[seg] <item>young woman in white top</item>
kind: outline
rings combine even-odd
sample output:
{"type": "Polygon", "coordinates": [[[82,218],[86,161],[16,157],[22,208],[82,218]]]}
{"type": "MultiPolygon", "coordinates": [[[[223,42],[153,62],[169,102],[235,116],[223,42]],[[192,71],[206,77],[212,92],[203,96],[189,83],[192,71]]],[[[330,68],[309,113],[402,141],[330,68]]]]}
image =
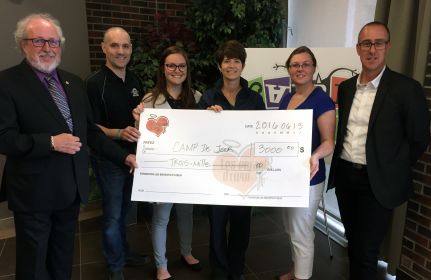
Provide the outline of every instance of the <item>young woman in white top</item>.
{"type": "MultiPolygon", "coordinates": [[[[146,94],[141,102],[133,111],[135,120],[139,120],[140,113],[146,108],[185,109],[195,109],[196,105],[202,95],[191,88],[191,82],[189,62],[187,55],[184,50],[176,46],[171,46],[163,51],[160,61],[160,66],[157,73],[157,81],[155,86],[150,93],[146,94]]],[[[152,230],[152,239],[154,254],[157,270],[157,279],[163,280],[172,278],[167,268],[166,248],[167,228],[173,203],[153,203],[152,230]]],[[[199,262],[191,253],[191,247],[193,224],[193,205],[187,204],[175,204],[177,222],[180,240],[181,261],[189,268],[195,271],[201,271],[201,266],[199,262]]]]}

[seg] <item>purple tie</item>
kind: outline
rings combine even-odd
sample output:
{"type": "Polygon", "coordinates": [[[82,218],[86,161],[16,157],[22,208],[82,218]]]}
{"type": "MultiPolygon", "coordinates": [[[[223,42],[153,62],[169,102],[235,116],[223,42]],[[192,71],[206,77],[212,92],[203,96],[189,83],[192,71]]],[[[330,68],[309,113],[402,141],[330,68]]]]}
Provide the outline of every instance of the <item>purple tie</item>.
{"type": "Polygon", "coordinates": [[[65,120],[71,132],[73,132],[73,123],[68,103],[66,97],[59,89],[56,84],[55,80],[51,75],[47,75],[45,78],[48,84],[48,90],[65,120]]]}

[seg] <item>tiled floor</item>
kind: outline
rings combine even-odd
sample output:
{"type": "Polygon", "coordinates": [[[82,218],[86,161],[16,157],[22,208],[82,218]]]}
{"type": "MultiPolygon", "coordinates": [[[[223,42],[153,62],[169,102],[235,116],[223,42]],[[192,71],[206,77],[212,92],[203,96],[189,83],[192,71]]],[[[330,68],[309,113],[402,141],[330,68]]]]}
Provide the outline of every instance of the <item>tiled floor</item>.
{"type": "MultiPolygon", "coordinates": [[[[255,208],[253,214],[251,238],[246,260],[246,280],[271,279],[275,276],[289,270],[290,250],[287,237],[283,231],[278,208],[255,208]]],[[[169,224],[168,233],[168,248],[169,270],[176,280],[188,280],[209,279],[210,270],[208,260],[208,251],[209,223],[203,206],[195,207],[194,233],[193,240],[193,254],[200,259],[204,267],[203,271],[198,273],[189,271],[181,264],[179,257],[178,240],[175,219],[169,224]]],[[[100,218],[94,218],[79,223],[79,232],[76,236],[74,265],[72,279],[81,279],[90,280],[107,279],[101,248],[101,223],[100,218]]],[[[333,243],[333,258],[330,259],[326,236],[316,230],[316,247],[313,279],[317,280],[340,279],[347,279],[347,257],[345,248],[333,243]]],[[[128,239],[131,246],[137,251],[151,254],[150,223],[146,221],[128,227],[128,239]]],[[[15,238],[0,240],[0,280],[14,279],[15,251],[15,238]]],[[[125,268],[125,279],[154,279],[155,271],[154,264],[145,267],[125,268]]]]}

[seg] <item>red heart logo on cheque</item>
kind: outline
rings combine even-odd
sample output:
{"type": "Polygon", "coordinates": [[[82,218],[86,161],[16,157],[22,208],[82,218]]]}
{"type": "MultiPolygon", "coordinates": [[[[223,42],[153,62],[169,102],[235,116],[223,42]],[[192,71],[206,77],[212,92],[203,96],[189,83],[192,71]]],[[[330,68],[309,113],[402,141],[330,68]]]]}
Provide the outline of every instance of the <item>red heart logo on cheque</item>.
{"type": "Polygon", "coordinates": [[[231,152],[223,153],[216,157],[213,163],[213,176],[220,182],[239,191],[243,194],[246,194],[252,190],[258,182],[260,173],[266,170],[270,167],[270,157],[254,156],[254,150],[250,145],[242,151],[240,156],[231,152]]]}
{"type": "Polygon", "coordinates": [[[158,117],[154,115],[150,115],[152,116],[147,120],[146,127],[148,131],[155,133],[158,137],[166,131],[166,127],[169,126],[169,120],[167,117],[163,116],[158,117]]]}

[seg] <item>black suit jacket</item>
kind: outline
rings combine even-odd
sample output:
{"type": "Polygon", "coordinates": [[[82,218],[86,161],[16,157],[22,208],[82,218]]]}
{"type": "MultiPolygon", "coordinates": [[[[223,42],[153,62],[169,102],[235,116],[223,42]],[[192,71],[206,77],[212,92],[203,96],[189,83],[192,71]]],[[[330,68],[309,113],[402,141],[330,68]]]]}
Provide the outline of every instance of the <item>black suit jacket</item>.
{"type": "MultiPolygon", "coordinates": [[[[413,191],[412,184],[412,167],[417,160],[427,147],[429,140],[429,115],[425,98],[422,87],[417,81],[386,68],[383,74],[377,90],[370,117],[366,143],[366,154],[368,175],[372,191],[376,198],[384,207],[393,208],[401,204],[409,198],[413,191]]],[[[346,132],[347,124],[356,88],[356,83],[358,75],[341,83],[338,90],[339,121],[336,142],[329,178],[329,188],[337,187],[336,174],[346,132]]]]}
{"type": "Polygon", "coordinates": [[[21,64],[0,72],[0,153],[7,156],[3,176],[0,196],[1,200],[8,200],[10,209],[14,211],[39,211],[61,209],[66,207],[72,203],[78,194],[82,202],[87,202],[89,186],[87,145],[103,154],[119,164],[123,164],[127,153],[106,137],[103,133],[92,121],[88,102],[82,81],[79,77],[57,68],[58,74],[68,99],[74,125],[74,135],[80,138],[82,145],[81,150],[74,155],[70,155],[51,151],[50,137],[62,133],[70,133],[64,119],[45,86],[38,78],[27,62],[23,61],[21,64]]]}

